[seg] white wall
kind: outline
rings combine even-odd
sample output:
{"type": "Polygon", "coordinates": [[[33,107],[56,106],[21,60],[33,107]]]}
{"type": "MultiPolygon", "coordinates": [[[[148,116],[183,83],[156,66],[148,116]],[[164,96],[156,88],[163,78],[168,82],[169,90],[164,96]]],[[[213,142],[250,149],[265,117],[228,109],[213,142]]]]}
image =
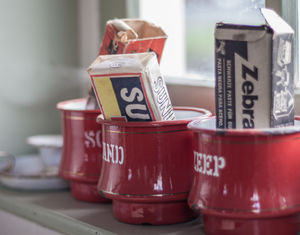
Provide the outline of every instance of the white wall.
{"type": "Polygon", "coordinates": [[[0,26],[1,30],[0,47],[0,150],[17,154],[32,151],[25,141],[27,135],[60,133],[60,116],[55,106],[58,101],[73,97],[79,97],[81,82],[81,73],[79,69],[78,32],[78,1],[70,0],[12,0],[8,1],[0,0],[0,26]]]}

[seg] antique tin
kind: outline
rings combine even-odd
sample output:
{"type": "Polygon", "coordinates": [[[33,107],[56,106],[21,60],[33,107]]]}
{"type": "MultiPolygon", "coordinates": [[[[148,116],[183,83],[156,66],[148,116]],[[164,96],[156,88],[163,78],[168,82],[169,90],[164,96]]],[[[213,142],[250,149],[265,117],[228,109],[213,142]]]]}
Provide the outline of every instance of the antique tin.
{"type": "Polygon", "coordinates": [[[240,234],[247,235],[285,235],[296,234],[299,229],[300,193],[300,157],[300,124],[299,117],[295,118],[295,126],[278,128],[238,130],[230,129],[216,129],[215,117],[212,117],[201,121],[193,121],[188,126],[194,133],[194,175],[191,189],[188,200],[190,207],[196,211],[203,214],[206,233],[210,235],[236,235],[240,234]]]}
{"type": "Polygon", "coordinates": [[[103,159],[100,177],[98,184],[98,189],[102,195],[113,200],[113,211],[114,215],[118,220],[132,224],[171,224],[186,221],[195,217],[195,215],[189,208],[186,201],[188,193],[190,189],[192,173],[191,169],[193,161],[192,142],[193,132],[187,129],[188,122],[192,120],[210,116],[210,112],[202,109],[177,107],[174,110],[178,120],[166,121],[140,122],[121,122],[104,120],[102,117],[98,118],[98,122],[102,124],[103,136],[103,159]]]}
{"type": "Polygon", "coordinates": [[[62,158],[59,171],[59,174],[62,178],[70,180],[71,186],[71,192],[73,197],[79,200],[94,202],[107,202],[108,200],[100,196],[96,187],[100,172],[101,164],[102,143],[101,140],[101,125],[96,122],[96,118],[100,114],[99,110],[85,110],[86,99],[75,99],[61,102],[57,104],[57,108],[61,111],[62,120],[63,142],[62,158]]]}

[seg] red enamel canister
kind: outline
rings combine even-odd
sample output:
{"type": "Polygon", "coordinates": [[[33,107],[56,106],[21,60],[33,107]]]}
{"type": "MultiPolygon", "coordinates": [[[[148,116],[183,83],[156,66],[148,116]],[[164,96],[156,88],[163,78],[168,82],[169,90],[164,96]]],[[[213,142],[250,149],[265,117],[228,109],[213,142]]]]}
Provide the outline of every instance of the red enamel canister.
{"type": "Polygon", "coordinates": [[[91,202],[107,202],[108,200],[100,195],[97,190],[97,184],[100,174],[102,146],[101,137],[101,125],[96,122],[96,118],[100,114],[99,110],[85,110],[86,99],[76,99],[74,100],[69,100],[58,103],[57,107],[61,112],[62,117],[63,139],[64,141],[62,153],[62,158],[59,171],[60,176],[65,179],[70,180],[72,196],[79,200],[91,202]]]}
{"type": "Polygon", "coordinates": [[[195,215],[188,206],[186,200],[190,188],[192,172],[191,169],[193,160],[192,149],[192,140],[193,132],[187,129],[187,123],[194,118],[201,118],[211,116],[210,112],[202,109],[178,107],[174,109],[177,120],[169,121],[137,122],[121,122],[104,120],[100,118],[97,120],[102,124],[103,136],[103,152],[102,157],[103,159],[100,177],[98,184],[98,189],[102,195],[113,200],[113,212],[115,217],[120,221],[132,224],[169,224],[181,222],[189,220],[195,217],[195,215]]]}
{"type": "Polygon", "coordinates": [[[194,131],[194,165],[193,169],[194,175],[188,201],[191,208],[203,214],[205,230],[208,235],[290,235],[299,232],[300,190],[300,119],[295,117],[295,126],[263,129],[215,129],[215,118],[209,118],[204,120],[191,122],[188,127],[194,131]]]}

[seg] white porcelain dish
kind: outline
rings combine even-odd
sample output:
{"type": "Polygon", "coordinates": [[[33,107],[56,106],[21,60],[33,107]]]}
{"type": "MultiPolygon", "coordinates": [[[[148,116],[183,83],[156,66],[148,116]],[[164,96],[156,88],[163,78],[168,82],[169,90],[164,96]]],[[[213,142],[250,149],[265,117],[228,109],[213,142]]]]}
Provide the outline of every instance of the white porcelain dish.
{"type": "Polygon", "coordinates": [[[27,143],[34,146],[39,147],[48,147],[57,148],[61,148],[63,144],[63,139],[61,135],[34,135],[36,136],[31,136],[27,138],[27,143]]]}
{"type": "Polygon", "coordinates": [[[56,168],[50,167],[45,167],[39,155],[25,155],[21,156],[15,157],[15,161],[14,166],[10,171],[6,171],[0,172],[0,183],[5,186],[13,189],[22,190],[57,190],[64,189],[69,187],[69,183],[58,176],[58,172],[56,168]]]}
{"type": "Polygon", "coordinates": [[[60,162],[61,158],[61,154],[63,142],[63,137],[60,135],[38,135],[34,136],[31,136],[27,138],[27,143],[38,148],[40,153],[40,156],[43,162],[46,166],[58,166],[60,162]]]}

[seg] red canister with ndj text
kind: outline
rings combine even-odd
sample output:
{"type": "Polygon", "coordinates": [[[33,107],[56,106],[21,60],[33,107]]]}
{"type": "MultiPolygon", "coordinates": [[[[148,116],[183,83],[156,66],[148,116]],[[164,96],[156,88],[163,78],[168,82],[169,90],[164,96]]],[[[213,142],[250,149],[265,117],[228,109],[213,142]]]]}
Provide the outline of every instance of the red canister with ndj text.
{"type": "Polygon", "coordinates": [[[214,117],[199,121],[194,121],[187,126],[194,131],[194,177],[188,200],[190,207],[203,214],[205,230],[208,235],[296,235],[299,230],[300,194],[300,123],[299,118],[295,118],[295,126],[263,129],[216,129],[216,121],[214,117]]]}
{"type": "Polygon", "coordinates": [[[202,109],[177,107],[173,109],[178,120],[166,121],[138,122],[118,122],[105,120],[98,118],[99,123],[102,124],[103,136],[103,152],[102,156],[103,160],[100,177],[98,184],[98,189],[102,195],[113,200],[113,214],[119,221],[135,224],[169,224],[181,222],[189,220],[196,216],[189,208],[186,201],[189,190],[190,189],[193,157],[192,152],[192,132],[187,129],[187,123],[193,119],[201,118],[211,116],[210,112],[202,109]]]}
{"type": "Polygon", "coordinates": [[[102,146],[101,137],[101,126],[96,121],[97,116],[101,113],[99,110],[85,110],[86,99],[76,99],[74,100],[69,100],[58,103],[57,107],[61,112],[62,117],[63,139],[64,141],[62,154],[62,158],[59,171],[60,176],[65,179],[70,180],[71,186],[71,192],[73,197],[79,200],[91,202],[107,202],[108,200],[100,195],[97,190],[97,182],[100,174],[102,146]]]}

